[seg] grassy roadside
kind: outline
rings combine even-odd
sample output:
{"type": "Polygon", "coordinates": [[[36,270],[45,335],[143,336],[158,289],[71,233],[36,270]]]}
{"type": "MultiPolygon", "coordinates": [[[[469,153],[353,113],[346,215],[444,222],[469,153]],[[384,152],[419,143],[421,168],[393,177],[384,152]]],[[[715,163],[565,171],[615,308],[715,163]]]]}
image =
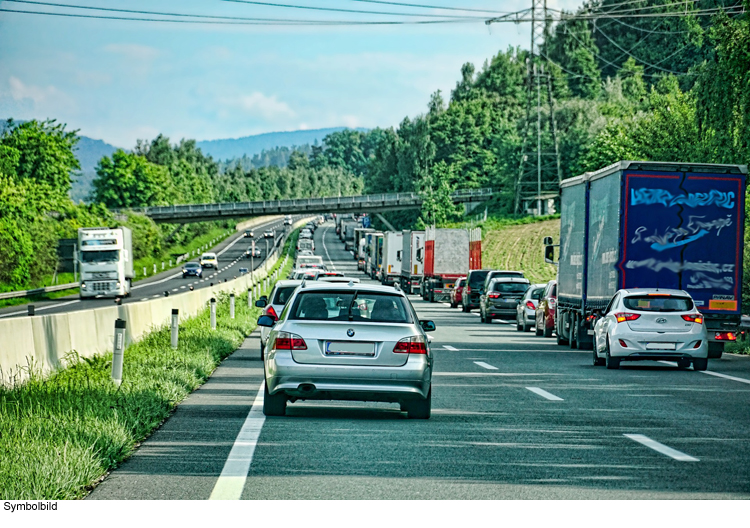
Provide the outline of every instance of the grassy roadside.
{"type": "MultiPolygon", "coordinates": [[[[67,359],[68,367],[47,378],[33,376],[28,382],[13,388],[0,388],[0,500],[61,500],[82,498],[99,478],[129,457],[138,444],[151,434],[190,393],[204,383],[222,360],[233,352],[255,328],[260,308],[247,308],[247,292],[237,297],[235,320],[230,319],[228,295],[217,298],[217,330],[210,330],[209,310],[205,309],[197,316],[181,324],[178,349],[171,349],[169,328],[157,329],[125,351],[123,382],[119,389],[110,380],[112,354],[84,360],[71,353],[67,359]]],[[[292,266],[293,260],[291,256],[279,275],[283,278],[292,266]]],[[[294,248],[291,236],[286,247],[294,248]]],[[[283,256],[274,268],[282,267],[283,256]]]]}
{"type": "Polygon", "coordinates": [[[750,355],[750,340],[743,341],[739,340],[735,342],[726,343],[725,347],[725,351],[729,353],[739,354],[746,355],[750,355]]]}

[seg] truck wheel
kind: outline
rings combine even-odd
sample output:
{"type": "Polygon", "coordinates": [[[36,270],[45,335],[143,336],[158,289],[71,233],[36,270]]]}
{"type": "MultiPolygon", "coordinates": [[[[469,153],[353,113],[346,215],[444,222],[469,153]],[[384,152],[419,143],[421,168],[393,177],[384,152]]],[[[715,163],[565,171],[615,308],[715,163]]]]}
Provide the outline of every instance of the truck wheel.
{"type": "Polygon", "coordinates": [[[699,358],[693,360],[693,369],[696,371],[703,371],[707,370],[708,363],[708,359],[706,358],[699,358]]]}
{"type": "Polygon", "coordinates": [[[261,340],[260,345],[260,359],[263,360],[264,360],[264,356],[265,346],[263,342],[261,340]]]}
{"type": "Polygon", "coordinates": [[[708,358],[717,359],[721,358],[724,348],[724,343],[713,342],[709,341],[708,346],[708,358]]]}
{"type": "Polygon", "coordinates": [[[556,337],[557,345],[560,346],[568,344],[568,339],[565,339],[562,334],[564,332],[560,329],[564,328],[564,316],[561,314],[557,320],[556,318],[556,337]]]}
{"type": "Polygon", "coordinates": [[[611,356],[610,351],[608,338],[607,337],[606,356],[606,369],[619,369],[620,363],[620,358],[615,358],[611,356]]]}
{"type": "Polygon", "coordinates": [[[267,384],[264,384],[263,414],[266,416],[285,416],[287,401],[286,395],[282,393],[278,393],[274,395],[270,395],[268,389],[267,384]]]}
{"type": "Polygon", "coordinates": [[[577,326],[575,323],[575,317],[572,317],[570,324],[570,330],[569,345],[570,349],[577,349],[577,326]]]}
{"type": "Polygon", "coordinates": [[[429,301],[430,303],[434,303],[435,302],[434,291],[431,290],[429,293],[429,301]]]}

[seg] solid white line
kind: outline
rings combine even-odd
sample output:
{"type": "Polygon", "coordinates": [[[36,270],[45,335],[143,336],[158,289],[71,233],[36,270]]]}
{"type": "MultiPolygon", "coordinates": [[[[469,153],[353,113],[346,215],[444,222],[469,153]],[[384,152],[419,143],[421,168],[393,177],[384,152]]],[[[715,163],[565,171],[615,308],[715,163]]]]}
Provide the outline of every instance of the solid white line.
{"type": "Polygon", "coordinates": [[[443,349],[444,348],[451,351],[457,351],[459,350],[449,345],[443,345],[443,349]]]}
{"type": "Polygon", "coordinates": [[[488,364],[484,362],[478,361],[474,361],[475,364],[486,369],[491,370],[498,370],[498,368],[494,366],[488,364]]]}
{"type": "Polygon", "coordinates": [[[526,389],[539,395],[549,400],[554,401],[563,401],[563,399],[548,392],[540,388],[536,387],[526,387],[526,389]]]}
{"type": "Polygon", "coordinates": [[[237,437],[223,468],[222,472],[217,481],[208,500],[239,500],[242,494],[257,443],[265,418],[262,410],[265,381],[262,381],[260,387],[253,404],[237,437]]]}
{"type": "MultiPolygon", "coordinates": [[[[63,306],[75,303],[80,302],[80,298],[75,300],[69,301],[37,308],[35,308],[35,312],[44,310],[63,306]]],[[[1,315],[0,314],[0,318],[9,317],[15,315],[28,314],[28,309],[22,311],[14,312],[1,315]]]]}
{"type": "Polygon", "coordinates": [[[700,371],[704,374],[710,375],[727,379],[740,382],[743,383],[750,384],[750,380],[727,375],[711,371],[700,371]]]}
{"type": "Polygon", "coordinates": [[[336,271],[336,267],[333,263],[332,259],[330,257],[325,240],[325,236],[328,232],[330,229],[330,227],[327,227],[323,234],[322,239],[322,243],[328,259],[331,264],[333,270],[336,271]]]}
{"type": "Polygon", "coordinates": [[[654,450],[679,461],[692,461],[696,462],[700,460],[669,447],[640,434],[624,434],[624,436],[654,450]]]}
{"type": "Polygon", "coordinates": [[[182,276],[181,270],[180,272],[157,281],[149,282],[140,282],[136,284],[131,287],[132,290],[136,290],[143,287],[160,284],[181,276],[182,276]]]}

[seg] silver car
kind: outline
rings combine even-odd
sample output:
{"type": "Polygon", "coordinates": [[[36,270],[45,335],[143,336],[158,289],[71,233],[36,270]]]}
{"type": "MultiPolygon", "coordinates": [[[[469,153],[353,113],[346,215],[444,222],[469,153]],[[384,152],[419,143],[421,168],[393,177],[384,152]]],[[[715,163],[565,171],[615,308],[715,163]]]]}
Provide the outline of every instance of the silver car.
{"type": "Polygon", "coordinates": [[[667,360],[676,361],[679,368],[687,368],[692,363],[694,370],[706,370],[708,361],[708,338],[703,316],[697,309],[690,295],[686,291],[649,288],[625,290],[617,292],[595,325],[594,332],[595,343],[593,355],[594,365],[605,365],[611,369],[618,369],[621,361],[646,360],[667,360]]]}
{"type": "MultiPolygon", "coordinates": [[[[264,308],[263,314],[271,317],[275,320],[278,320],[278,316],[283,310],[287,302],[291,297],[294,291],[302,282],[302,280],[278,280],[268,297],[263,296],[255,302],[255,306],[264,308]]],[[[270,331],[269,327],[260,327],[260,341],[261,359],[264,358],[265,347],[270,331]]]]}
{"type": "Polygon", "coordinates": [[[532,284],[526,291],[517,306],[516,317],[516,330],[526,332],[535,326],[535,312],[547,284],[532,284]]]}
{"type": "Polygon", "coordinates": [[[435,329],[433,321],[421,321],[404,293],[391,287],[357,284],[306,283],[297,289],[275,323],[271,317],[261,316],[257,324],[272,328],[268,338],[264,363],[265,375],[264,414],[268,416],[285,415],[287,403],[299,400],[340,400],[388,402],[399,403],[402,411],[406,411],[409,418],[429,419],[431,408],[431,380],[433,357],[426,333],[435,329]]]}

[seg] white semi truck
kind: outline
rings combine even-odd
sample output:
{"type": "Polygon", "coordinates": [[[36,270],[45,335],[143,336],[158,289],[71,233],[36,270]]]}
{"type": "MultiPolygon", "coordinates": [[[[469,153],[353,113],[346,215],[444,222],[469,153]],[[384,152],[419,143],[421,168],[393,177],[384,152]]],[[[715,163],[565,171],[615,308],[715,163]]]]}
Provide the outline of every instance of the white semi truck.
{"type": "Polygon", "coordinates": [[[419,292],[423,278],[423,268],[425,237],[425,231],[417,231],[403,230],[401,261],[401,286],[402,290],[412,294],[419,292]]]}
{"type": "Polygon", "coordinates": [[[382,265],[380,271],[380,280],[383,285],[393,285],[395,281],[400,283],[401,269],[402,265],[401,260],[401,255],[403,243],[403,232],[388,231],[384,234],[383,241],[383,256],[382,265]]]}
{"type": "Polygon", "coordinates": [[[99,227],[97,228],[79,228],[78,233],[78,248],[79,268],[81,276],[80,287],[80,298],[129,296],[131,291],[131,283],[134,276],[131,229],[125,227],[109,228],[99,227]]]}

